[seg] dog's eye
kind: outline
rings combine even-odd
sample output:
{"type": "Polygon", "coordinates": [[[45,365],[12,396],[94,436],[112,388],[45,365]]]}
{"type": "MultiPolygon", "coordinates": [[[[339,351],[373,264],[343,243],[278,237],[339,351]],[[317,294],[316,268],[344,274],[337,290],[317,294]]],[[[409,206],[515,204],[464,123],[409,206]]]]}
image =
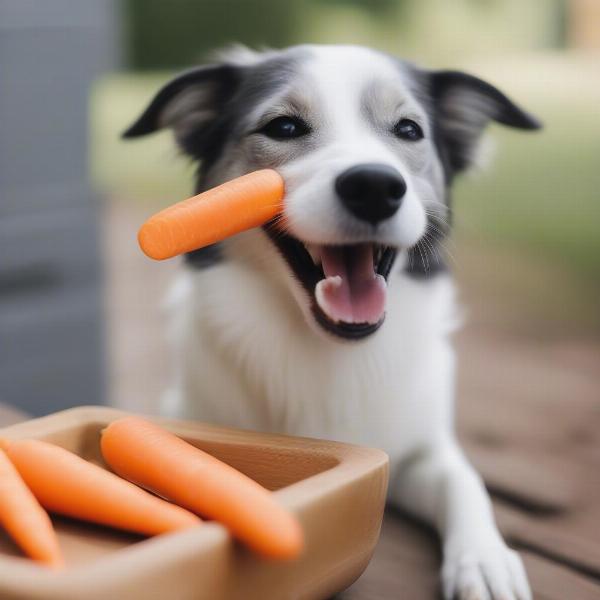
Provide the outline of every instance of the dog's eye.
{"type": "Polygon", "coordinates": [[[401,119],[394,127],[392,131],[398,138],[410,141],[417,141],[423,138],[424,136],[422,129],[417,123],[409,119],[401,119]]]}
{"type": "Polygon", "coordinates": [[[282,140],[296,138],[306,135],[309,131],[308,125],[300,119],[295,117],[281,116],[269,121],[265,126],[261,128],[260,132],[273,139],[282,140]]]}

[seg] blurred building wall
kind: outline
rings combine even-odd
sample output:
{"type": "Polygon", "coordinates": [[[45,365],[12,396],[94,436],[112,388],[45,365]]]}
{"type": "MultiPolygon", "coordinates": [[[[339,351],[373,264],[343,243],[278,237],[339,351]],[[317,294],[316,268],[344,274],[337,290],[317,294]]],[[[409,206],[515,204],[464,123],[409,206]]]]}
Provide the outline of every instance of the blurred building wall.
{"type": "Polygon", "coordinates": [[[104,399],[104,374],[101,273],[98,245],[98,200],[88,184],[88,94],[91,82],[116,63],[118,57],[115,7],[112,0],[0,0],[0,400],[39,415],[77,404],[101,403],[104,399]]]}

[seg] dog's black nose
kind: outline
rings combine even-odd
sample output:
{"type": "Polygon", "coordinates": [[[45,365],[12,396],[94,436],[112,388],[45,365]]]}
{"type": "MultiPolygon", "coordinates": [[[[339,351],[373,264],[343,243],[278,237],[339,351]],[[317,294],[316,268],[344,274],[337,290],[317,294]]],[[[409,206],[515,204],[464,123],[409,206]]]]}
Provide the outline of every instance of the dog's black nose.
{"type": "Polygon", "coordinates": [[[335,180],[335,189],[344,204],[353,215],[372,224],[376,224],[394,215],[399,208],[406,191],[406,183],[398,171],[388,165],[375,163],[371,164],[360,164],[352,167],[341,173],[335,180]]]}

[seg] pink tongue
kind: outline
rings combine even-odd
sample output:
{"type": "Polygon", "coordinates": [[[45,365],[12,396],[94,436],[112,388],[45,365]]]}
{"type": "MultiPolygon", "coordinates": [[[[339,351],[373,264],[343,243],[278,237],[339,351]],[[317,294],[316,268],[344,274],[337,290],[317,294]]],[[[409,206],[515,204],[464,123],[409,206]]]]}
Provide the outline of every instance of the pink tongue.
{"type": "Polygon", "coordinates": [[[354,246],[322,246],[321,257],[325,279],[318,282],[315,292],[317,303],[327,316],[335,322],[376,324],[384,317],[387,287],[384,277],[375,273],[373,263],[373,246],[368,243],[354,246]]]}

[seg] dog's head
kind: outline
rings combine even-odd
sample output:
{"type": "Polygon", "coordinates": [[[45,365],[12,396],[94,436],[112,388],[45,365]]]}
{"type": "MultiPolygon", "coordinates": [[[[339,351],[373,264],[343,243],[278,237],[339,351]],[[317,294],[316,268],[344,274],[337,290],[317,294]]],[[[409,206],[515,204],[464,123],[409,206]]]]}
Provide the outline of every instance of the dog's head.
{"type": "MultiPolygon", "coordinates": [[[[539,123],[490,84],[461,72],[423,70],[387,55],[361,47],[325,46],[300,46],[281,51],[253,52],[241,48],[226,54],[213,64],[183,73],[160,90],[145,112],[124,135],[131,138],[170,126],[181,149],[200,163],[198,191],[259,168],[274,168],[284,177],[286,192],[283,218],[255,234],[268,237],[270,250],[284,258],[290,287],[311,325],[342,338],[359,339],[375,332],[384,321],[388,277],[399,254],[406,269],[418,276],[440,265],[435,245],[447,234],[449,218],[449,188],[455,174],[471,166],[482,131],[491,120],[520,129],[538,129],[539,123]]],[[[204,262],[206,251],[191,256],[193,262],[204,262]]],[[[213,258],[219,255],[213,247],[208,253],[213,258]]]]}

